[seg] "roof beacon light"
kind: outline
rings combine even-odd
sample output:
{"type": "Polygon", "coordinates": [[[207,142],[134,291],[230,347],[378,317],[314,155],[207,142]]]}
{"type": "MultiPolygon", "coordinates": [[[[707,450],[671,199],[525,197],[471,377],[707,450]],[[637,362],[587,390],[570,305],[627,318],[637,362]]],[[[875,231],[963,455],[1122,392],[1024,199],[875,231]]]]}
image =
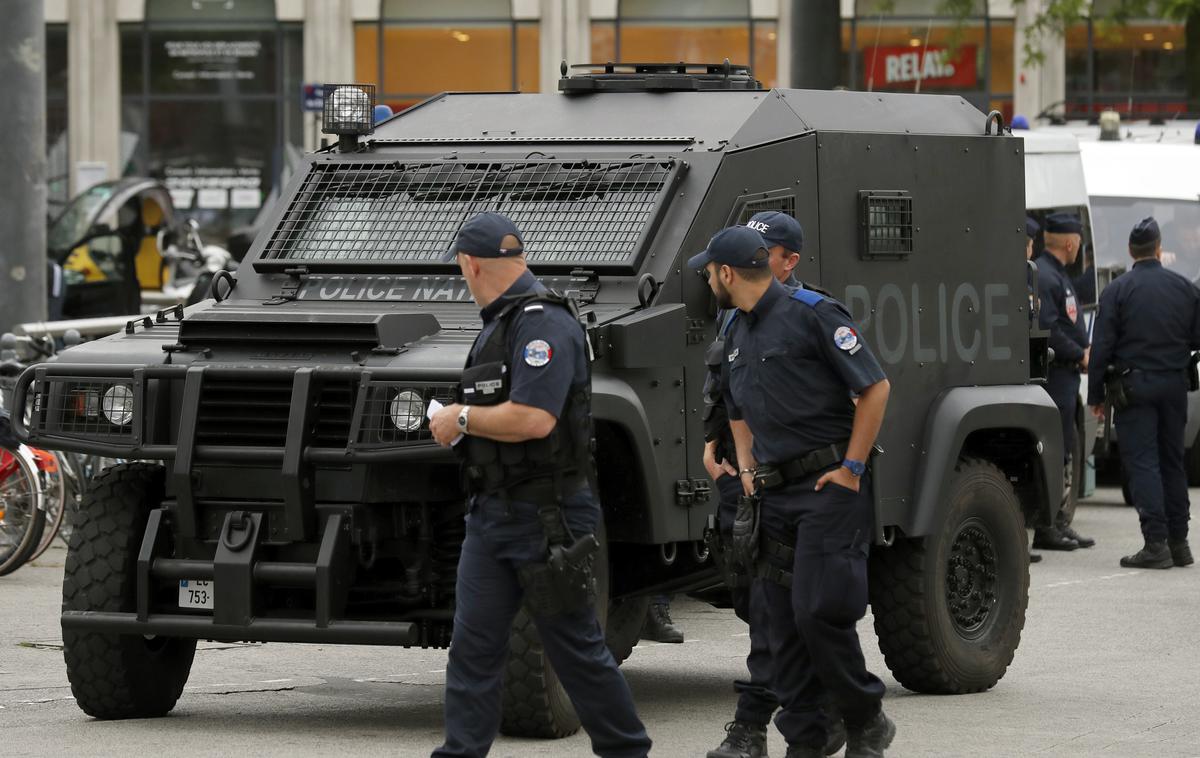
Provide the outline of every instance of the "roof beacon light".
{"type": "Polygon", "coordinates": [[[1116,111],[1110,110],[1106,110],[1101,113],[1099,117],[1100,135],[1099,137],[1100,141],[1120,141],[1120,115],[1116,111]]]}
{"type": "Polygon", "coordinates": [[[360,84],[336,84],[324,86],[325,91],[322,124],[322,132],[339,136],[339,147],[343,152],[357,148],[357,137],[372,133],[374,125],[375,86],[360,84]]]}

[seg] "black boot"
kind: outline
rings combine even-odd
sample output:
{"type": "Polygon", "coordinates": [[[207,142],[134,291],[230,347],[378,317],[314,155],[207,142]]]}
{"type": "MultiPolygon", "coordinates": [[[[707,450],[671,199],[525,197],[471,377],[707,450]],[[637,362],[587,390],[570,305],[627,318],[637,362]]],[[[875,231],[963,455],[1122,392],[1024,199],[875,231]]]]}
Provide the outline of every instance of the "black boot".
{"type": "Polygon", "coordinates": [[[1058,528],[1053,527],[1040,527],[1035,529],[1033,543],[1034,548],[1043,550],[1062,551],[1073,551],[1079,547],[1079,543],[1061,533],[1058,528]]]}
{"type": "Polygon", "coordinates": [[[1120,561],[1120,566],[1131,568],[1166,569],[1171,568],[1174,564],[1172,554],[1165,541],[1152,542],[1147,540],[1143,548],[1133,555],[1122,557],[1120,561]]]}
{"type": "Polygon", "coordinates": [[[846,758],[882,758],[885,750],[892,742],[896,734],[896,726],[881,710],[876,716],[858,728],[848,728],[848,738],[847,749],[845,754],[846,758]]]}
{"type": "Polygon", "coordinates": [[[649,640],[664,643],[681,643],[685,640],[683,633],[674,625],[669,613],[669,605],[656,603],[649,607],[641,635],[641,639],[649,640]]]}
{"type": "Polygon", "coordinates": [[[1031,552],[1029,555],[1029,561],[1032,565],[1032,563],[1037,563],[1042,561],[1042,557],[1040,554],[1031,552]]]}
{"type": "Polygon", "coordinates": [[[1176,541],[1174,540],[1168,540],[1168,545],[1174,565],[1177,567],[1182,567],[1192,565],[1194,561],[1189,545],[1186,539],[1176,541]]]}
{"type": "Polygon", "coordinates": [[[1080,548],[1089,548],[1095,546],[1095,539],[1086,537],[1079,534],[1069,525],[1063,525],[1058,527],[1059,533],[1065,537],[1074,540],[1080,548]]]}
{"type": "Polygon", "coordinates": [[[824,753],[822,749],[814,746],[794,745],[789,745],[786,753],[785,758],[823,758],[824,753]]]}
{"type": "Polygon", "coordinates": [[[707,758],[767,758],[766,725],[734,720],[726,725],[727,736],[716,749],[707,752],[707,758]]]}

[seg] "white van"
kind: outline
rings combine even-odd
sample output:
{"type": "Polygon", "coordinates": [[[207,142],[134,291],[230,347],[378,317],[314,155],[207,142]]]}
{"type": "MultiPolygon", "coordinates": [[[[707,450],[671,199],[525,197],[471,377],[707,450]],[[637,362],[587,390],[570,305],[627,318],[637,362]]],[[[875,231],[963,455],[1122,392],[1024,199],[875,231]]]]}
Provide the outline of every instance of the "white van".
{"type": "MultiPolygon", "coordinates": [[[[1078,215],[1083,223],[1083,248],[1087,251],[1093,243],[1092,216],[1079,143],[1076,137],[1066,132],[1045,133],[1033,131],[1019,131],[1014,134],[1023,138],[1025,146],[1025,202],[1028,215],[1042,225],[1046,216],[1055,212],[1068,212],[1078,215]]],[[[1067,506],[1073,509],[1077,499],[1091,494],[1095,479],[1083,475],[1085,462],[1091,454],[1098,432],[1098,423],[1092,415],[1086,412],[1086,374],[1082,379],[1076,422],[1077,449],[1074,453],[1073,492],[1067,506]]],[[[1066,270],[1074,281],[1082,316],[1090,334],[1096,311],[1096,268],[1088,265],[1086,255],[1082,253],[1076,262],[1066,270]]],[[[1040,233],[1034,247],[1035,259],[1041,250],[1040,233]]]]}
{"type": "MultiPolygon", "coordinates": [[[[1163,235],[1163,264],[1194,282],[1200,281],[1200,145],[1122,142],[1085,142],[1081,144],[1081,153],[1093,214],[1092,220],[1096,241],[1096,259],[1102,285],[1129,268],[1128,235],[1134,224],[1148,216],[1155,216],[1163,235]]],[[[1189,393],[1185,441],[1188,449],[1185,461],[1191,486],[1200,486],[1200,393],[1189,393]]]]}

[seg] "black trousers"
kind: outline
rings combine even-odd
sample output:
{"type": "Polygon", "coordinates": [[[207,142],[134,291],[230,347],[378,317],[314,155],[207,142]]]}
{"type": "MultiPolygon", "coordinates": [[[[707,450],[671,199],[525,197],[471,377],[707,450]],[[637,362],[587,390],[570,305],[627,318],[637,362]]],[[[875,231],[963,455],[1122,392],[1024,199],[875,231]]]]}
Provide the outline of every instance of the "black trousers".
{"type": "Polygon", "coordinates": [[[1128,477],[1134,504],[1138,512],[1143,536],[1147,541],[1182,540],[1187,538],[1190,507],[1184,463],[1184,431],[1186,422],[1188,381],[1183,372],[1168,373],[1132,371],[1127,379],[1133,402],[1130,406],[1116,414],[1120,457],[1128,477]]]}
{"type": "Polygon", "coordinates": [[[772,685],[782,707],[774,722],[790,745],[824,746],[828,732],[822,707],[828,701],[840,711],[849,729],[865,723],[879,712],[885,685],[866,668],[855,624],[865,615],[867,604],[867,559],[874,528],[874,513],[869,476],[864,476],[859,493],[834,485],[826,485],[819,493],[813,490],[818,474],[764,494],[761,525],[767,537],[796,544],[792,566],[779,566],[792,572],[791,588],[769,581],[761,581],[766,602],[774,676],[772,685]]]}
{"type": "MultiPolygon", "coordinates": [[[[1073,456],[1076,449],[1076,413],[1079,402],[1080,373],[1077,369],[1052,366],[1049,371],[1045,388],[1059,411],[1063,443],[1064,481],[1069,486],[1078,486],[1071,478],[1073,456]]],[[[1066,526],[1070,524],[1061,508],[1056,517],[1056,525],[1066,526]]]]}
{"type": "MultiPolygon", "coordinates": [[[[760,582],[751,582],[748,586],[732,587],[732,596],[735,614],[749,626],[750,650],[746,662],[749,675],[749,680],[734,680],[734,689],[738,696],[735,720],[764,725],[768,723],[780,704],[771,688],[772,661],[769,644],[767,611],[760,582]]],[[[725,544],[729,546],[737,500],[744,490],[738,477],[724,475],[716,481],[720,497],[718,512],[718,527],[725,544]]]]}

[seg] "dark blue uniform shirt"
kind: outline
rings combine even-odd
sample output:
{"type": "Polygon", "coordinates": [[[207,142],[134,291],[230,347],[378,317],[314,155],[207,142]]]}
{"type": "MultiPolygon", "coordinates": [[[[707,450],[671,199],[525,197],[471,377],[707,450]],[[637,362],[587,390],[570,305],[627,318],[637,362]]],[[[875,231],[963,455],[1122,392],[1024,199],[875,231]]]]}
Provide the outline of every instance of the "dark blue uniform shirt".
{"type": "Polygon", "coordinates": [[[1036,260],[1038,267],[1038,293],[1040,301],[1039,326],[1049,331],[1049,346],[1054,350],[1055,362],[1077,363],[1082,359],[1089,342],[1073,283],[1059,260],[1048,252],[1043,252],[1036,260]]]}
{"type": "MultiPolygon", "coordinates": [[[[571,388],[588,382],[587,354],[583,330],[573,315],[565,308],[551,304],[534,302],[519,307],[519,312],[510,316],[514,320],[510,326],[509,340],[512,350],[509,360],[509,399],[515,403],[540,408],[557,417],[561,415],[571,388]]],[[[484,325],[469,354],[468,367],[473,363],[479,350],[499,324],[495,317],[514,297],[530,292],[547,292],[546,288],[527,270],[497,299],[480,311],[484,325]]]]}
{"type": "Polygon", "coordinates": [[[878,362],[864,342],[856,325],[842,304],[809,290],[792,291],[774,280],[751,312],[737,314],[725,339],[728,368],[727,406],[731,420],[745,420],[754,435],[753,455],[759,464],[779,464],[826,445],[848,441],[852,430],[855,411],[850,392],[860,392],[886,378],[878,362]]]}
{"type": "Polygon", "coordinates": [[[1102,292],[1094,333],[1094,343],[1091,359],[1094,370],[1089,372],[1088,404],[1097,405],[1104,403],[1103,369],[1110,364],[1122,369],[1136,369],[1149,372],[1182,372],[1187,368],[1192,350],[1200,347],[1200,291],[1184,277],[1163,267],[1157,259],[1136,261],[1131,270],[1113,281],[1102,292]]]}

